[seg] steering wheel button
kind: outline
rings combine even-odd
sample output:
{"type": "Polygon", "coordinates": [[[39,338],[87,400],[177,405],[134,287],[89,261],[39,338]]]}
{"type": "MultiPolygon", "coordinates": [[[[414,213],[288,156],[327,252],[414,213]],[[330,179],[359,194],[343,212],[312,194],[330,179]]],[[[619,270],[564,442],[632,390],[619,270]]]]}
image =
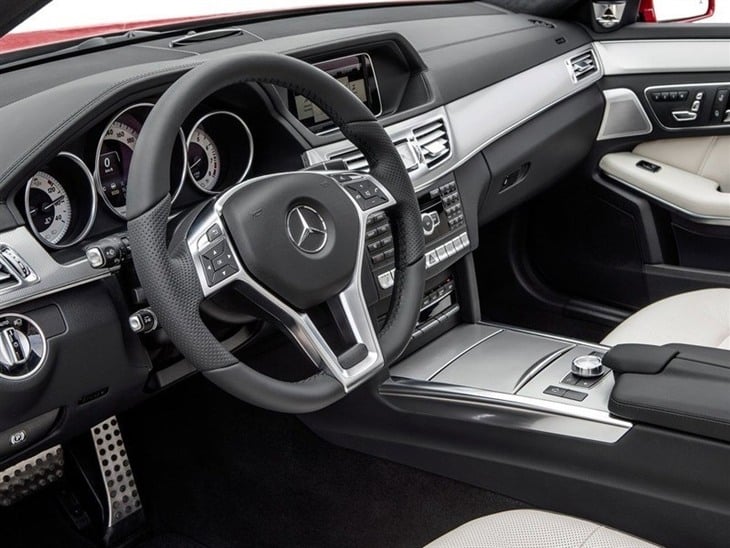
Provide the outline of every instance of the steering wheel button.
{"type": "Polygon", "coordinates": [[[215,224],[209,228],[206,233],[207,238],[210,243],[217,239],[222,235],[222,231],[220,225],[215,224]]]}
{"type": "Polygon", "coordinates": [[[226,242],[222,241],[211,248],[204,253],[203,252],[203,257],[212,261],[213,260],[218,257],[225,254],[228,251],[226,246],[226,242]]]}

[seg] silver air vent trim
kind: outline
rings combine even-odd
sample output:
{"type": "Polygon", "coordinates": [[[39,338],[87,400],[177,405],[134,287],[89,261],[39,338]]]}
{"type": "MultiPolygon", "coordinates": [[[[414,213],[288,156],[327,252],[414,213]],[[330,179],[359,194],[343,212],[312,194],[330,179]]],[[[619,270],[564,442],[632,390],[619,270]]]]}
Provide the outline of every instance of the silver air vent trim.
{"type": "MultiPolygon", "coordinates": [[[[449,159],[452,151],[451,136],[445,113],[440,109],[436,114],[432,113],[409,120],[405,126],[394,131],[387,129],[404,163],[412,178],[421,176],[449,159]]],[[[364,156],[361,152],[350,145],[346,150],[324,151],[326,161],[341,160],[346,164],[348,170],[365,172],[369,172],[369,167],[364,156]]],[[[308,164],[318,163],[314,156],[306,155],[308,164]]],[[[334,144],[337,147],[342,147],[342,142],[334,144]]]]}
{"type": "MultiPolygon", "coordinates": [[[[405,121],[387,126],[386,130],[395,143],[408,139],[414,130],[440,118],[444,121],[449,138],[450,152],[430,168],[426,167],[411,170],[410,174],[416,191],[424,189],[439,178],[449,173],[475,156],[488,145],[562,101],[596,83],[603,75],[602,64],[594,54],[598,69],[575,82],[566,67],[567,62],[588,52],[595,52],[592,45],[586,45],[471,94],[428,112],[405,121]]],[[[354,151],[353,143],[343,140],[306,151],[303,158],[306,166],[322,163],[334,155],[354,151]]],[[[411,142],[400,150],[402,156],[415,143],[411,142]]]]}
{"type": "Polygon", "coordinates": [[[24,226],[0,233],[0,262],[6,271],[10,268],[22,274],[23,282],[10,287],[2,288],[0,278],[0,309],[46,295],[60,291],[109,276],[114,269],[104,270],[94,270],[85,258],[72,262],[61,264],[56,261],[31,233],[27,227],[24,226]],[[23,262],[27,270],[26,275],[19,266],[15,266],[16,258],[23,262]]]}
{"type": "Polygon", "coordinates": [[[570,58],[566,63],[572,80],[576,84],[593,74],[599,71],[598,62],[595,54],[592,49],[585,52],[575,57],[570,58]]]}

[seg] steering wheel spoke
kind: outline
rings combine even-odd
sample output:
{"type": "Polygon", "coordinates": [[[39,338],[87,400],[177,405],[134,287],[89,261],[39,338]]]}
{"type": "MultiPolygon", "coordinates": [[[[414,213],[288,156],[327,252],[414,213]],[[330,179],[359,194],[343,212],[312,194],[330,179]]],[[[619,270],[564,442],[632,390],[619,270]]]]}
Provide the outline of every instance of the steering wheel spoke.
{"type": "Polygon", "coordinates": [[[338,381],[346,393],[369,378],[383,366],[384,359],[378,340],[377,332],[371,320],[362,286],[366,225],[369,217],[394,205],[395,201],[385,187],[370,175],[353,172],[318,172],[334,182],[355,206],[358,249],[353,271],[345,289],[326,300],[343,338],[351,342],[350,347],[337,355],[308,311],[295,308],[255,278],[245,267],[245,261],[240,255],[225,222],[222,205],[230,195],[248,185],[272,184],[279,174],[266,176],[241,183],[205,207],[190,226],[186,240],[203,295],[209,297],[235,282],[243,294],[284,330],[318,368],[338,381]]]}

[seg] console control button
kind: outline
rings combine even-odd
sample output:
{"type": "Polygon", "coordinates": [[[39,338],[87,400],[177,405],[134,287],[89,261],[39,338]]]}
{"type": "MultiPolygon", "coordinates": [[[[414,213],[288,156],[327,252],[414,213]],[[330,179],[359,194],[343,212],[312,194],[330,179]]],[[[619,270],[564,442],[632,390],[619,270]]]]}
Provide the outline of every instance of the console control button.
{"type": "Polygon", "coordinates": [[[557,386],[553,386],[551,385],[546,388],[543,392],[545,394],[557,397],[563,397],[566,391],[566,389],[557,386]]]}
{"type": "Polygon", "coordinates": [[[588,395],[587,393],[568,389],[566,389],[562,397],[572,400],[577,401],[583,401],[588,395]]]}
{"type": "Polygon", "coordinates": [[[592,378],[599,377],[604,374],[604,369],[601,357],[596,355],[587,355],[576,357],[571,364],[571,372],[575,375],[581,378],[592,378]]]}

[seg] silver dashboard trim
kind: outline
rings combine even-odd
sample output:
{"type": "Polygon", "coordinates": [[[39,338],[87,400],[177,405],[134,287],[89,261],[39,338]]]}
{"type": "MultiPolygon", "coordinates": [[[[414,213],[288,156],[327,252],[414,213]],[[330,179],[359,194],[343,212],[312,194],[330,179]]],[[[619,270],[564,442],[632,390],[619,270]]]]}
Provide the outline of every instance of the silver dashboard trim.
{"type": "Polygon", "coordinates": [[[603,41],[595,42],[594,45],[603,66],[605,75],[643,74],[652,73],[701,72],[727,71],[730,64],[730,40],[702,40],[679,39],[675,40],[645,40],[603,41]]]}
{"type": "Polygon", "coordinates": [[[485,411],[476,417],[473,415],[469,417],[498,426],[551,433],[606,443],[615,443],[633,427],[633,423],[612,417],[606,412],[555,401],[544,400],[520,395],[426,381],[397,378],[391,378],[380,386],[379,393],[392,403],[402,400],[421,400],[425,402],[441,402],[479,408],[485,411]]]}
{"type": "Polygon", "coordinates": [[[490,334],[480,338],[477,341],[470,345],[461,352],[455,355],[451,360],[446,363],[440,368],[431,374],[428,378],[429,382],[441,373],[450,365],[470,351],[489,339],[503,332],[503,329],[498,329],[498,330],[490,334]]]}
{"type": "Polygon", "coordinates": [[[38,281],[31,285],[20,286],[6,292],[0,293],[0,310],[26,301],[51,294],[104,278],[109,276],[113,270],[97,270],[92,268],[85,257],[67,264],[62,264],[55,261],[48,251],[32,234],[26,226],[21,226],[0,234],[0,246],[4,245],[12,249],[28,264],[38,277],[38,281]]]}
{"type": "MultiPolygon", "coordinates": [[[[549,339],[569,344],[575,346],[582,346],[592,348],[599,351],[606,352],[611,348],[604,345],[584,341],[567,337],[542,332],[525,328],[504,324],[497,322],[477,322],[480,324],[485,326],[502,330],[507,330],[549,339]]],[[[569,347],[568,351],[572,349],[569,347]]]]}
{"type": "MultiPolygon", "coordinates": [[[[562,101],[596,83],[604,75],[600,55],[595,55],[598,70],[577,83],[573,82],[571,74],[566,68],[566,62],[580,54],[595,50],[592,44],[581,47],[443,106],[405,121],[387,126],[385,131],[395,140],[400,140],[400,135],[420,125],[427,120],[443,116],[450,132],[452,155],[449,160],[412,179],[416,192],[428,187],[432,182],[462,165],[480,152],[485,147],[562,101]]],[[[348,140],[337,142],[305,151],[305,162],[310,165],[322,162],[335,153],[346,152],[355,148],[348,140]]]]}
{"type": "Polygon", "coordinates": [[[523,374],[518,380],[514,386],[513,393],[517,393],[543,370],[560,357],[576,347],[576,345],[572,344],[559,349],[540,360],[534,364],[528,369],[523,374]]]}

